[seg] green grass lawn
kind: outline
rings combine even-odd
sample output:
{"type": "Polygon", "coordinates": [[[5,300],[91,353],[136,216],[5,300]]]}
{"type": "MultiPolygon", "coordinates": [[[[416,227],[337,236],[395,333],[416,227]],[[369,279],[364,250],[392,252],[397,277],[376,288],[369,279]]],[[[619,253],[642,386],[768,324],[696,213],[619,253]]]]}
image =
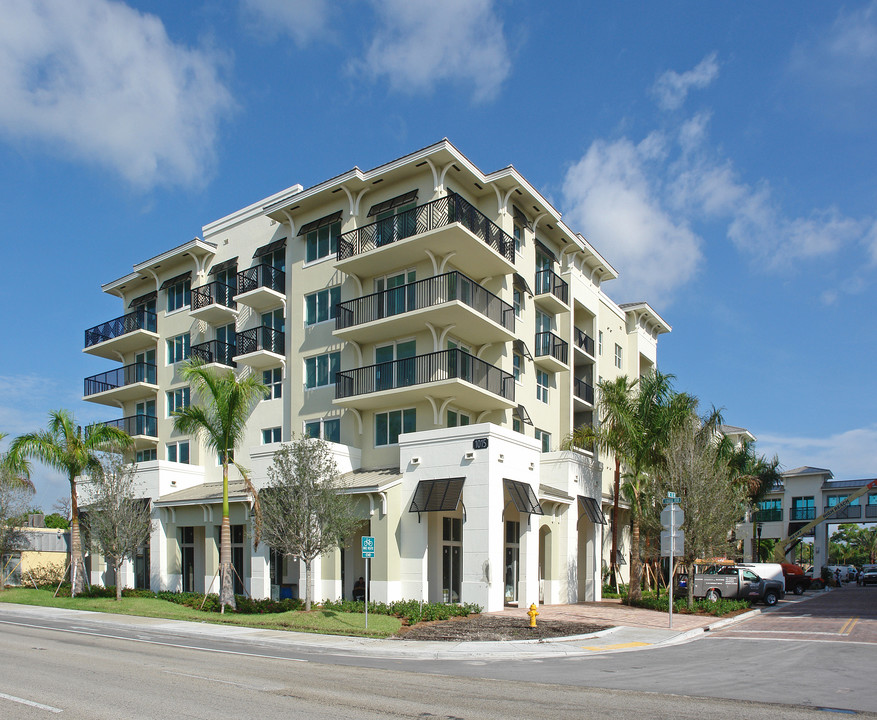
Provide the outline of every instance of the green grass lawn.
{"type": "Polygon", "coordinates": [[[53,597],[52,591],[21,588],[14,588],[0,592],[0,602],[170,619],[270,629],[327,634],[383,638],[396,634],[401,626],[401,619],[391,616],[370,614],[368,630],[364,625],[365,616],[360,613],[352,613],[316,609],[309,612],[300,611],[266,614],[242,614],[230,613],[223,615],[212,612],[205,612],[162,600],[149,598],[123,598],[118,602],[109,598],[53,597]]]}

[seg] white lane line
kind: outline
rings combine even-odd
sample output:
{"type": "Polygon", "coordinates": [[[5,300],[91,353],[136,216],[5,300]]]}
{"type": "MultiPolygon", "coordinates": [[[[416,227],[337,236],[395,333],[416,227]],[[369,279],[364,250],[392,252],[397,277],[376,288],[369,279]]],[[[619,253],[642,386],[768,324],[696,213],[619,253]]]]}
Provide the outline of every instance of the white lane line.
{"type": "Polygon", "coordinates": [[[52,627],[26,623],[0,620],[0,624],[5,624],[22,627],[26,627],[48,631],[52,631],[106,638],[146,644],[215,653],[297,662],[310,662],[305,659],[283,657],[276,655],[270,655],[248,652],[235,651],[171,643],[95,632],[52,627]]]}
{"type": "Polygon", "coordinates": [[[769,638],[726,636],[714,635],[705,639],[712,641],[741,641],[752,642],[767,641],[768,639],[772,642],[816,643],[839,643],[845,645],[854,645],[873,646],[877,643],[872,642],[860,641],[822,639],[780,638],[775,637],[769,638]]]}
{"type": "Polygon", "coordinates": [[[837,636],[843,634],[839,632],[809,631],[777,630],[766,630],[729,629],[728,632],[754,634],[761,634],[804,635],[822,635],[837,636]]]}
{"type": "Polygon", "coordinates": [[[185,673],[165,670],[163,670],[164,673],[172,675],[197,679],[240,687],[245,689],[249,689],[259,691],[265,691],[265,688],[237,682],[229,681],[211,677],[185,673]]]}
{"type": "Polygon", "coordinates": [[[22,704],[53,713],[62,713],[64,710],[57,708],[10,695],[4,693],[0,693],[0,699],[4,699],[22,704]]]}

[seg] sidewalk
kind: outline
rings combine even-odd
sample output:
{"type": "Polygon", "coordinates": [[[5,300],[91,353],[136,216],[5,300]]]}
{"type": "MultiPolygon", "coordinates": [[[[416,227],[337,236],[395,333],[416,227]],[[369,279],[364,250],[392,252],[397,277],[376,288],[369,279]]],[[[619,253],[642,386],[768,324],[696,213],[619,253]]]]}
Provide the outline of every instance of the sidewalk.
{"type": "MultiPolygon", "coordinates": [[[[265,652],[272,648],[305,653],[329,653],[357,657],[447,660],[479,659],[512,660],[578,656],[623,652],[673,645],[696,638],[712,627],[724,627],[761,613],[758,609],[730,619],[721,620],[713,617],[674,615],[673,629],[668,628],[668,615],[629,607],[610,601],[572,605],[543,606],[539,610],[541,619],[577,620],[615,626],[594,634],[548,640],[477,642],[408,641],[399,638],[375,639],[267,630],[152,618],[0,603],[0,622],[9,614],[50,621],[73,621],[78,632],[92,632],[147,642],[170,642],[169,635],[178,642],[182,639],[225,642],[253,646],[248,652],[265,652]],[[149,639],[150,632],[164,637],[153,640],[149,639]]],[[[521,614],[522,623],[527,623],[526,608],[504,610],[503,613],[521,614]]]]}

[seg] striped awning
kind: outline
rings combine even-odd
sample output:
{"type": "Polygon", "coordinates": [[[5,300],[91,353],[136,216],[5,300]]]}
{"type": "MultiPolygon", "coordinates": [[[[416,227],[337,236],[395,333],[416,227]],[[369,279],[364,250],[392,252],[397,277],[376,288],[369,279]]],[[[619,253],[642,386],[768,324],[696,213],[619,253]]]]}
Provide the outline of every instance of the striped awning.
{"type": "Polygon", "coordinates": [[[596,524],[607,524],[604,513],[602,511],[598,502],[593,498],[585,496],[579,495],[578,498],[579,503],[590,521],[596,524]]]}
{"type": "Polygon", "coordinates": [[[456,510],[460,501],[465,480],[464,477],[428,480],[419,481],[408,512],[452,512],[456,510]]]}
{"type": "Polygon", "coordinates": [[[297,234],[297,236],[306,235],[325,226],[330,225],[341,220],[342,215],[342,211],[338,209],[338,211],[311,222],[307,223],[301,228],[297,234]]]}
{"type": "Polygon", "coordinates": [[[517,510],[524,513],[541,515],[545,514],[531,486],[527,483],[506,478],[504,478],[504,484],[509,493],[511,499],[517,510]]]}

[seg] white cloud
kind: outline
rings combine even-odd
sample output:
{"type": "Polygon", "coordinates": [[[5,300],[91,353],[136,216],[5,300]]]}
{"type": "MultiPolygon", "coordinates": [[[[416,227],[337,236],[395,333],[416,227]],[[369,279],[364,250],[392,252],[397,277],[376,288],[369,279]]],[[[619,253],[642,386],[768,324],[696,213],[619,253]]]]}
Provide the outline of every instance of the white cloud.
{"type": "Polygon", "coordinates": [[[290,35],[299,46],[305,46],[313,39],[326,31],[330,14],[330,4],[324,0],[242,0],[242,4],[246,10],[256,16],[260,21],[260,25],[270,32],[284,32],[290,35]]]}
{"type": "Polygon", "coordinates": [[[170,40],[160,19],[111,0],[77,0],[73,2],[52,2],[48,0],[0,0],[0,103],[0,133],[12,139],[32,140],[68,155],[111,168],[134,186],[148,187],[158,184],[198,184],[212,165],[219,119],[233,107],[232,98],[219,76],[220,59],[213,53],[176,44],[170,40]]]}
{"type": "Polygon", "coordinates": [[[569,169],[565,177],[563,191],[567,219],[576,227],[581,227],[619,270],[619,280],[613,284],[613,293],[623,300],[646,300],[661,305],[669,302],[675,289],[690,279],[701,261],[701,238],[691,231],[683,219],[676,219],[668,212],[662,199],[662,190],[653,162],[664,154],[660,138],[654,134],[637,146],[625,138],[613,142],[595,141],[583,158],[569,169]]]}
{"type": "Polygon", "coordinates": [[[856,479],[874,476],[874,458],[877,454],[877,424],[865,427],[853,429],[826,437],[789,436],[758,432],[758,452],[770,457],[776,454],[785,470],[801,466],[810,466],[830,469],[836,479],[856,479]]]}
{"type": "Polygon", "coordinates": [[[707,87],[718,77],[719,67],[716,53],[712,53],[706,57],[694,68],[680,74],[672,70],[665,71],[657,80],[652,88],[652,92],[661,108],[665,110],[674,110],[681,107],[691,89],[702,89],[707,87]]]}
{"type": "Polygon", "coordinates": [[[425,0],[372,0],[378,19],[378,28],[362,61],[354,64],[352,68],[374,78],[385,76],[394,90],[404,92],[428,92],[441,81],[467,81],[474,86],[473,98],[478,101],[488,100],[495,96],[510,70],[509,54],[502,23],[495,10],[493,0],[447,0],[440,2],[425,0]]]}

